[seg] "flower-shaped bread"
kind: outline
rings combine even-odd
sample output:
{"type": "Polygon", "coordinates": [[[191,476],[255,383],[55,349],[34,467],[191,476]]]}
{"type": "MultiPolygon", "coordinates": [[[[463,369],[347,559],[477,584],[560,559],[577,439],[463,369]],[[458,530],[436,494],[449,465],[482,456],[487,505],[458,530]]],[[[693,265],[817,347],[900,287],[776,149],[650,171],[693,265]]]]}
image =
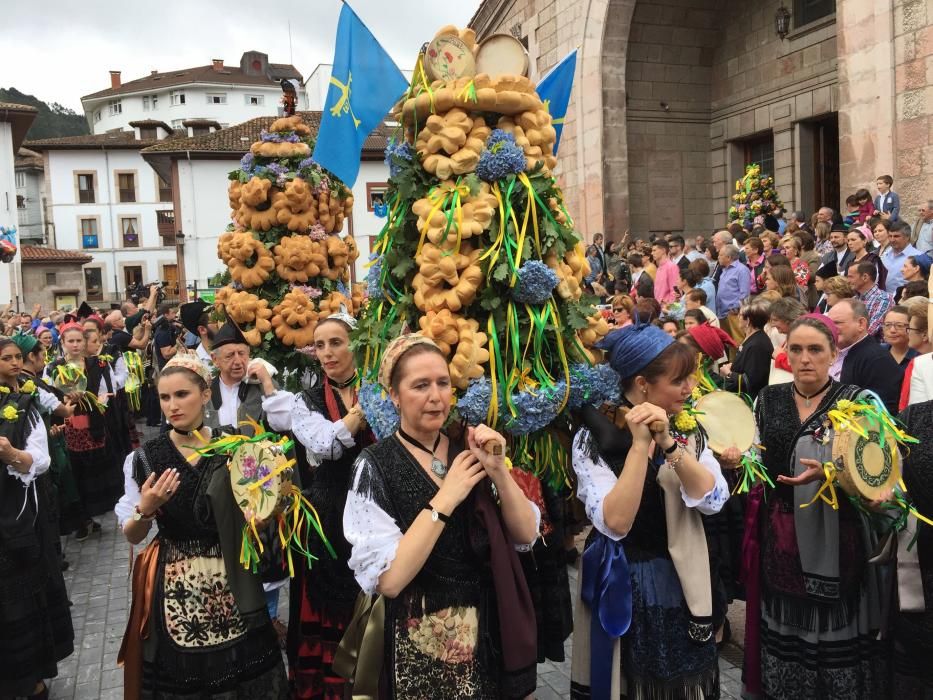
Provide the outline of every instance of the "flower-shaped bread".
{"type": "Polygon", "coordinates": [[[321,268],[321,274],[328,279],[336,281],[346,275],[349,257],[349,249],[345,241],[341,239],[338,235],[330,235],[322,243],[326,259],[325,265],[321,268]]]}
{"type": "Polygon", "coordinates": [[[230,257],[225,261],[228,266],[232,278],[247,288],[251,288],[259,286],[269,279],[271,272],[275,267],[275,262],[271,253],[266,249],[265,245],[256,239],[249,232],[239,232],[234,234],[227,245],[227,250],[230,257]]]}
{"type": "Polygon", "coordinates": [[[313,343],[313,335],[319,316],[309,296],[300,290],[296,289],[285,295],[281,303],[275,307],[272,322],[277,337],[286,345],[297,347],[304,347],[313,343]]]}
{"type": "Polygon", "coordinates": [[[294,235],[282,238],[273,250],[277,273],[283,279],[292,283],[305,283],[321,274],[322,267],[326,265],[327,261],[320,243],[312,240],[306,236],[294,235]]]}
{"type": "Polygon", "coordinates": [[[276,212],[277,223],[286,225],[290,231],[304,231],[318,222],[318,206],[317,199],[308,183],[302,179],[296,178],[286,184],[284,191],[275,193],[272,199],[272,205],[276,212]]]}
{"type": "Polygon", "coordinates": [[[434,244],[448,243],[455,244],[458,238],[462,241],[479,235],[489,227],[498,204],[487,183],[482,183],[475,195],[461,193],[459,201],[459,213],[453,199],[447,195],[453,193],[457,186],[453,181],[448,180],[438,186],[430,196],[416,200],[412,206],[412,211],[419,217],[417,225],[420,232],[427,226],[426,238],[434,244]],[[437,198],[448,196],[447,205],[436,207],[437,198]],[[450,214],[450,220],[448,228],[448,214],[450,214]]]}
{"type": "Polygon", "coordinates": [[[459,342],[460,335],[457,321],[462,318],[448,309],[442,309],[438,311],[429,311],[419,319],[420,330],[424,336],[432,339],[449,359],[455,345],[459,342]]]}
{"type": "Polygon", "coordinates": [[[457,321],[459,337],[455,353],[449,364],[451,380],[452,384],[459,389],[466,389],[470,381],[483,376],[485,372],[483,366],[489,362],[490,354],[486,347],[488,341],[486,334],[479,331],[478,320],[459,318],[457,321]]]}
{"type": "Polygon", "coordinates": [[[445,308],[457,312],[473,301],[482,283],[483,275],[478,260],[481,254],[480,250],[472,250],[469,245],[464,245],[459,253],[427,243],[416,258],[420,270],[413,279],[414,297],[415,305],[424,312],[445,308]]]}
{"type": "Polygon", "coordinates": [[[228,317],[239,325],[249,345],[256,347],[261,344],[263,334],[271,330],[272,326],[270,320],[273,313],[269,306],[268,301],[246,291],[234,291],[225,298],[225,311],[228,317]]]}

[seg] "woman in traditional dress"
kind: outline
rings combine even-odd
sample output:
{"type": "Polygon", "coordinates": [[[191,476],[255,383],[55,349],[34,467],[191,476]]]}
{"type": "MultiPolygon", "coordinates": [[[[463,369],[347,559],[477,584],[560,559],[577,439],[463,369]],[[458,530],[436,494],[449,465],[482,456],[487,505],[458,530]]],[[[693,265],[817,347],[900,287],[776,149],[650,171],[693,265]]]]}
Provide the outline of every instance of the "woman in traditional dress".
{"type": "Polygon", "coordinates": [[[185,354],[171,359],[162,371],[157,385],[161,409],[173,428],[128,455],[124,466],[125,492],[114,510],[128,542],[135,545],[145,539],[156,520],[159,534],[135,561],[131,611],[119,658],[125,668],[125,697],[178,700],[247,698],[261,700],[277,700],[288,697],[287,681],[277,638],[267,610],[259,576],[245,570],[239,562],[240,536],[245,521],[233,498],[226,456],[196,457],[194,448],[213,437],[209,428],[203,428],[205,406],[210,399],[210,375],[198,358],[185,354]]]}
{"type": "MultiPolygon", "coordinates": [[[[916,527],[916,541],[910,549],[902,548],[898,556],[912,561],[919,569],[919,578],[905,578],[901,573],[901,565],[907,562],[899,562],[899,612],[895,615],[893,660],[894,682],[892,697],[908,700],[929,698],[933,686],[933,562],[933,527],[917,519],[912,519],[911,525],[916,527]]],[[[913,508],[929,518],[933,513],[933,450],[927,448],[907,451],[903,463],[903,477],[913,508]]],[[[908,406],[899,416],[908,434],[918,439],[921,446],[933,445],[933,400],[908,406]]]]}
{"type": "Polygon", "coordinates": [[[840,400],[860,397],[861,389],[832,381],[828,371],[835,357],[838,330],[827,317],[810,314],[791,324],[785,346],[793,377],[792,382],[765,387],[758,396],[756,412],[763,464],[778,487],[764,496],[762,486],[754,487],[748,498],[743,552],[747,600],[744,682],[749,695],[771,698],[839,698],[867,700],[886,697],[887,657],[883,645],[876,640],[881,609],[875,568],[866,563],[875,543],[866,519],[846,498],[839,498],[838,511],[820,500],[803,509],[815,496],[824,477],[823,464],[832,460],[832,430],[826,413],[840,400]]]}
{"type": "MultiPolygon", "coordinates": [[[[122,493],[120,468],[109,453],[106,442],[106,420],[98,408],[92,405],[86,396],[75,396],[76,414],[65,423],[65,439],[72,468],[82,501],[84,522],[77,530],[76,539],[83,542],[92,530],[99,533],[101,526],[93,517],[111,511],[122,493]]],[[[76,323],[64,325],[61,331],[63,356],[46,366],[44,378],[53,384],[60,367],[70,364],[85,374],[88,392],[96,396],[100,404],[106,406],[114,390],[109,366],[94,356],[87,356],[84,329],[76,323]]]]}
{"type": "Polygon", "coordinates": [[[288,644],[290,671],[298,699],[342,700],[346,682],[332,670],[334,653],[352,616],[359,589],[349,565],[350,546],[344,537],[342,520],[354,461],[363,447],[376,443],[357,400],[358,374],[349,342],[349,333],[356,324],[354,317],[344,313],[334,314],[319,322],[314,331],[314,346],[325,375],[322,383],[296,396],[293,412],[293,433],[303,448],[299,460],[302,489],[319,513],[323,528],[337,554],[336,560],[325,550],[321,541],[314,537],[308,544],[311,552],[318,558],[309,571],[300,568],[291,585],[288,644]]]}
{"type": "Polygon", "coordinates": [[[718,697],[718,665],[715,645],[710,560],[701,514],[719,513],[730,494],[718,464],[693,419],[681,413],[693,389],[697,355],[688,345],[677,343],[658,328],[640,324],[610,333],[601,343],[611,366],[621,376],[627,428],[620,428],[593,407],[582,410],[583,424],[573,442],[573,464],[578,480],[578,493],[594,526],[582,559],[581,590],[576,618],[571,694],[573,698],[710,698],[718,697]],[[671,433],[670,415],[678,432],[671,433]],[[615,645],[621,635],[621,656],[615,645]]]}
{"type": "Polygon", "coordinates": [[[733,363],[720,368],[720,374],[727,378],[725,386],[727,390],[746,394],[754,400],[762,388],[768,384],[774,347],[769,337],[764,330],[771,317],[771,303],[766,300],[750,299],[745,302],[739,310],[745,332],[745,339],[739,348],[733,363]]]}
{"type": "Polygon", "coordinates": [[[56,544],[58,529],[50,505],[49,457],[45,429],[37,409],[34,394],[21,391],[19,377],[22,367],[22,353],[11,339],[3,337],[0,341],[0,462],[3,466],[0,478],[0,697],[48,698],[49,692],[43,680],[57,676],[57,663],[72,653],[74,636],[67,595],[56,544]]]}
{"type": "Polygon", "coordinates": [[[451,407],[452,388],[446,356],[432,341],[415,333],[394,339],[383,355],[378,379],[398,408],[401,422],[397,433],[364,450],[356,462],[344,516],[344,534],[353,547],[349,563],[364,593],[379,593],[385,599],[384,652],[380,678],[362,677],[357,669],[355,695],[363,682],[371,693],[383,698],[499,699],[523,698],[535,691],[537,643],[534,612],[515,547],[530,548],[537,537],[539,514],[509,474],[504,453],[505,438],[486,426],[466,429],[465,445],[442,431],[451,407]]]}

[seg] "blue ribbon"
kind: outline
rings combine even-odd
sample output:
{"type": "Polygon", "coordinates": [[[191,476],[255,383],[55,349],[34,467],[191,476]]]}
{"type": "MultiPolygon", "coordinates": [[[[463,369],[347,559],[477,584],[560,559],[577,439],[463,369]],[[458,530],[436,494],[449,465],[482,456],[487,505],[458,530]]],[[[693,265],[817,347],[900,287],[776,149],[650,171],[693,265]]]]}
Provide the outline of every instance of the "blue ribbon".
{"type": "Polygon", "coordinates": [[[592,700],[610,700],[614,641],[628,631],[632,616],[632,590],[628,564],[621,541],[615,541],[598,532],[596,537],[583,553],[581,596],[591,613],[590,638],[590,685],[592,700]]]}

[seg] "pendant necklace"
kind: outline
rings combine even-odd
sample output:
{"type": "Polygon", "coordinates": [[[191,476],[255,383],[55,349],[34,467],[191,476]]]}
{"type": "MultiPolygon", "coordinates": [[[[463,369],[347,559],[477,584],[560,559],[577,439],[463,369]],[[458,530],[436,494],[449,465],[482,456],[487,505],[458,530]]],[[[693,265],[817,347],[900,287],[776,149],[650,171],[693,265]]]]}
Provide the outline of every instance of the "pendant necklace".
{"type": "Polygon", "coordinates": [[[811,405],[811,400],[815,397],[823,393],[832,383],[832,377],[819,390],[812,394],[807,395],[800,391],[794,382],[792,382],[793,389],[796,394],[805,400],[805,406],[809,408],[811,405]]]}
{"type": "Polygon", "coordinates": [[[439,479],[444,479],[448,471],[448,467],[437,457],[435,453],[441,441],[441,434],[439,433],[432,449],[429,449],[424,445],[409,435],[399,426],[398,431],[401,438],[418,448],[431,455],[432,459],[431,466],[431,470],[439,479]]]}

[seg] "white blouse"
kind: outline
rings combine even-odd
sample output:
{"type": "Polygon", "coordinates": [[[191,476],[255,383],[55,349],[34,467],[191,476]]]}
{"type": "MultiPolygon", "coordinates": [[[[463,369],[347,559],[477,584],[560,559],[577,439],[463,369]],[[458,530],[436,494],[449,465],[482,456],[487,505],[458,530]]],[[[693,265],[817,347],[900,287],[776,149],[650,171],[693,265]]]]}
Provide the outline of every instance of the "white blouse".
{"type": "MultiPolygon", "coordinates": [[[[354,469],[353,483],[348,495],[343,517],[344,536],[353,548],[348,562],[361,589],[369,595],[375,594],[379,579],[383,573],[389,569],[396,556],[398,545],[403,536],[397,522],[376,503],[371,493],[363,493],[359,488],[364,474],[368,484],[373,477],[371,464],[362,456],[357,459],[354,469]]],[[[534,503],[527,501],[535,514],[536,532],[540,529],[541,512],[534,503]]],[[[528,550],[534,543],[535,542],[516,544],[515,548],[520,551],[528,550]]]]}
{"type": "MultiPolygon", "coordinates": [[[[577,496],[584,505],[586,514],[594,526],[599,532],[616,541],[623,539],[624,535],[612,531],[605,522],[603,504],[607,495],[616,484],[617,478],[605,461],[600,457],[593,461],[586,448],[590,438],[589,430],[584,428],[578,431],[573,443],[572,453],[573,467],[577,477],[577,496]]],[[[681,484],[681,496],[684,503],[688,508],[694,508],[706,515],[718,513],[729,498],[730,492],[718,462],[709,447],[705,447],[698,460],[714,477],[714,487],[701,498],[695,499],[689,496],[681,484]]]]}
{"type": "Polygon", "coordinates": [[[135,514],[135,508],[139,504],[141,497],[141,493],[138,485],[133,477],[133,459],[136,451],[129,453],[125,459],[123,467],[124,481],[124,493],[115,506],[114,510],[120,527],[122,528],[125,522],[131,519],[135,514]]]}
{"type": "Polygon", "coordinates": [[[335,422],[328,420],[321,412],[309,410],[301,395],[295,395],[292,409],[292,431],[295,436],[308,451],[309,462],[316,463],[326,460],[336,460],[341,458],[345,449],[352,448],[356,444],[354,436],[350,433],[342,419],[335,422]]]}
{"type": "MultiPolygon", "coordinates": [[[[291,429],[292,419],[293,395],[283,390],[277,390],[262,399],[261,406],[269,429],[276,432],[283,432],[291,429]]],[[[238,422],[239,396],[240,381],[229,387],[222,379],[219,383],[221,398],[221,405],[218,411],[218,419],[221,425],[236,426],[238,422]]]]}
{"type": "Polygon", "coordinates": [[[128,377],[128,369],[125,361],[122,355],[119,355],[116,359],[111,369],[113,381],[113,387],[115,392],[125,387],[128,377]]]}
{"type": "Polygon", "coordinates": [[[47,435],[44,424],[39,416],[34,413],[34,416],[38,421],[28,434],[25,445],[22,449],[32,457],[32,464],[28,472],[24,473],[17,470],[11,465],[6,465],[7,471],[10,475],[20,480],[24,487],[29,487],[38,476],[48,471],[51,462],[49,454],[47,435]]]}

